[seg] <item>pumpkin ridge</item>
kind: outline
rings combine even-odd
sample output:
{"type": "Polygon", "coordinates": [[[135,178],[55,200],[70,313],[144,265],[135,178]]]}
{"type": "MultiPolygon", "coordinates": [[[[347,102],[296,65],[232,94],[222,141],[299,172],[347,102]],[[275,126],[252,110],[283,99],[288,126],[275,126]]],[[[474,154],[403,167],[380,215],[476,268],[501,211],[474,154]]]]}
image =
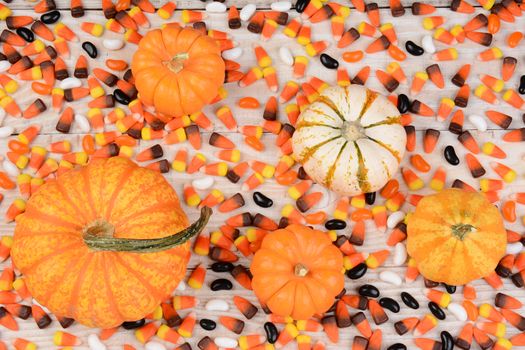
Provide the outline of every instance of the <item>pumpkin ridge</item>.
{"type": "MultiPolygon", "coordinates": [[[[138,198],[144,195],[144,193],[148,193],[150,189],[155,187],[158,185],[156,184],[152,184],[146,188],[142,191],[138,192],[136,195],[129,200],[129,203],[133,202],[138,198]]],[[[114,209],[113,207],[112,210],[114,209]]],[[[113,214],[112,212],[111,214],[113,214]]]]}
{"type": "Polygon", "coordinates": [[[87,268],[90,266],[94,256],[94,254],[87,254],[83,265],[80,269],[78,275],[71,292],[71,296],[69,302],[68,315],[73,318],[77,319],[76,314],[77,309],[77,305],[82,283],[84,282],[87,268]]]}
{"type": "Polygon", "coordinates": [[[82,228],[79,224],[69,222],[58,217],[47,213],[43,213],[39,208],[33,206],[29,206],[24,214],[29,214],[32,218],[40,221],[41,220],[45,219],[45,221],[50,221],[56,226],[72,229],[70,230],[74,231],[78,231],[82,228]]]}
{"type": "Polygon", "coordinates": [[[336,158],[330,167],[328,171],[324,181],[326,185],[326,186],[330,187],[332,183],[336,168],[337,168],[338,162],[344,150],[348,143],[348,141],[345,141],[345,142],[341,147],[336,158]]]}
{"type": "Polygon", "coordinates": [[[360,121],[363,116],[372,104],[376,99],[378,95],[379,94],[375,93],[368,89],[366,89],[366,98],[363,104],[357,120],[360,121]]]}
{"type": "Polygon", "coordinates": [[[363,126],[364,129],[372,128],[377,126],[386,125],[400,124],[400,122],[401,116],[390,116],[388,117],[387,117],[382,121],[367,125],[368,126],[363,126]]]}
{"type": "Polygon", "coordinates": [[[85,222],[89,221],[87,217],[85,217],[85,213],[81,210],[77,206],[71,199],[67,191],[64,187],[64,186],[61,181],[56,181],[56,184],[58,189],[62,195],[66,200],[73,208],[76,211],[77,215],[81,216],[84,220],[85,222]]]}
{"type": "MultiPolygon", "coordinates": [[[[135,68],[136,73],[135,74],[137,75],[141,73],[143,71],[151,68],[157,66],[155,65],[151,65],[153,66],[149,66],[143,67],[137,70],[137,68],[135,68]]],[[[158,53],[153,51],[148,48],[144,48],[140,50],[142,50],[151,54],[155,56],[158,56],[158,53]]],[[[159,60],[157,61],[162,62],[160,58],[157,59],[159,60]]]]}
{"type": "Polygon", "coordinates": [[[75,242],[71,244],[61,248],[62,249],[55,250],[49,254],[46,255],[33,262],[32,264],[24,267],[21,270],[22,273],[25,274],[29,272],[40,264],[44,261],[51,258],[58,256],[65,253],[70,250],[77,247],[82,247],[83,243],[79,241],[80,242],[75,242]]]}
{"type": "Polygon", "coordinates": [[[156,300],[157,299],[161,300],[167,296],[165,295],[164,295],[159,291],[155,288],[146,280],[135,270],[128,265],[124,260],[120,254],[115,254],[114,256],[115,258],[116,263],[117,262],[123,267],[139,281],[143,284],[144,288],[146,288],[150,294],[154,296],[156,300]]]}
{"type": "Polygon", "coordinates": [[[358,168],[357,175],[358,185],[361,191],[365,193],[369,192],[370,186],[368,182],[367,175],[368,170],[366,168],[364,162],[363,156],[361,152],[360,148],[357,142],[355,141],[354,140],[354,145],[356,149],[358,158],[358,168]]]}
{"type": "Polygon", "coordinates": [[[127,171],[123,172],[123,174],[116,185],[110,199],[109,198],[108,204],[106,207],[106,213],[104,216],[107,222],[109,220],[114,207],[117,196],[119,195],[124,187],[123,185],[125,181],[129,180],[129,179],[137,169],[141,169],[137,167],[129,167],[132,168],[127,171]]]}
{"type": "MultiPolygon", "coordinates": [[[[199,36],[194,37],[192,42],[188,45],[186,50],[185,52],[189,54],[191,50],[192,47],[199,38],[201,38],[200,34],[199,36]]],[[[185,28],[184,28],[179,32],[181,33],[187,29],[185,28]]]]}
{"type": "Polygon", "coordinates": [[[108,264],[108,259],[112,259],[112,255],[108,254],[105,254],[105,252],[102,252],[102,259],[104,267],[104,279],[107,291],[107,300],[109,300],[109,305],[112,310],[117,314],[120,319],[124,320],[124,318],[120,311],[118,306],[115,300],[111,282],[109,278],[108,271],[109,271],[108,264]]]}
{"type": "MultiPolygon", "coordinates": [[[[129,255],[128,258],[131,258],[136,262],[141,265],[146,265],[147,263],[143,260],[141,259],[140,254],[132,254],[134,255],[129,255]]],[[[164,273],[164,270],[159,270],[159,269],[152,266],[153,265],[148,265],[148,268],[155,270],[159,273],[164,273]]],[[[175,248],[170,248],[172,249],[179,248],[177,247],[173,247],[175,248]]],[[[176,256],[174,256],[178,258],[180,257],[176,256]]],[[[156,253],[160,253],[162,252],[158,252],[156,253]]]]}
{"type": "Polygon", "coordinates": [[[300,156],[301,158],[300,162],[303,163],[308,161],[319,148],[337,139],[341,138],[340,134],[339,136],[334,137],[326,140],[312,147],[306,148],[305,149],[300,156]]]}
{"type": "Polygon", "coordinates": [[[91,188],[91,184],[89,180],[89,176],[88,171],[89,173],[89,169],[88,167],[84,167],[81,171],[82,177],[84,181],[84,186],[87,198],[88,207],[91,209],[92,215],[92,219],[96,218],[97,217],[97,213],[95,207],[92,196],[91,188]]]}
{"type": "Polygon", "coordinates": [[[366,137],[369,139],[369,140],[374,142],[385,149],[390,153],[391,153],[394,159],[395,157],[399,164],[401,160],[398,152],[394,150],[392,150],[389,146],[384,143],[369,136],[366,137]]]}
{"type": "Polygon", "coordinates": [[[329,107],[343,122],[346,121],[346,120],[339,110],[337,106],[329,97],[325,95],[320,95],[322,96],[319,96],[316,102],[322,103],[329,107]]]}
{"type": "MultiPolygon", "coordinates": [[[[200,92],[196,92],[193,86],[194,85],[190,83],[189,79],[181,79],[183,74],[186,76],[189,74],[193,74],[193,71],[185,70],[183,73],[181,70],[180,74],[177,74],[177,81],[179,85],[180,88],[182,80],[184,83],[183,87],[184,86],[194,94],[196,99],[203,104],[206,102],[200,98],[200,92]]],[[[183,106],[183,110],[185,114],[191,114],[191,112],[189,112],[183,106]]]]}
{"type": "MultiPolygon", "coordinates": [[[[67,270],[66,268],[66,273],[62,275],[59,281],[55,284],[55,288],[49,293],[47,295],[47,301],[51,300],[55,293],[59,291],[61,286],[66,280],[66,278],[65,278],[68,274],[72,274],[76,272],[76,269],[72,269],[75,265],[79,265],[79,261],[82,261],[80,260],[72,260],[70,261],[69,262],[67,270]]],[[[84,258],[89,253],[85,252],[84,253],[84,258]]],[[[46,301],[42,299],[41,303],[46,303],[46,301]]]]}
{"type": "Polygon", "coordinates": [[[130,214],[126,217],[121,218],[115,223],[112,225],[115,227],[115,231],[122,229],[122,226],[125,226],[131,218],[138,218],[143,215],[151,212],[151,210],[155,210],[159,212],[164,212],[173,210],[165,207],[170,206],[176,203],[175,201],[168,201],[166,202],[159,202],[145,208],[140,211],[136,212],[130,214]]]}

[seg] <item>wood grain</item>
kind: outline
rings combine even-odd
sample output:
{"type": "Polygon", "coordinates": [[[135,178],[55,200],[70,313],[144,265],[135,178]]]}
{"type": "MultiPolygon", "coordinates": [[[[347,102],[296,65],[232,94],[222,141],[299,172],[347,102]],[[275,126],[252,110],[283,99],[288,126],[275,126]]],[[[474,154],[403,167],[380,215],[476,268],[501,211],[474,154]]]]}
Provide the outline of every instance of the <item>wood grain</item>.
{"type": "MultiPolygon", "coordinates": [[[[480,182],[472,177],[463,161],[466,151],[457,140],[457,136],[447,131],[449,122],[440,122],[432,118],[414,116],[414,125],[418,131],[416,153],[422,154],[433,167],[428,174],[419,174],[427,184],[439,165],[447,169],[447,184],[458,178],[477,188],[480,182]],[[424,154],[422,147],[423,131],[431,127],[442,131],[438,146],[433,154],[424,154]],[[445,145],[454,146],[462,162],[460,166],[455,167],[446,163],[442,154],[445,145]]],[[[384,266],[369,273],[359,281],[346,280],[347,293],[354,293],[361,284],[371,283],[379,287],[383,296],[390,296],[400,302],[399,292],[407,291],[416,297],[422,306],[416,311],[404,307],[398,315],[387,312],[392,321],[380,327],[383,333],[383,349],[394,342],[403,342],[411,349],[415,349],[410,336],[398,337],[393,328],[393,322],[406,317],[421,317],[428,312],[425,299],[421,291],[423,284],[421,278],[412,284],[395,287],[385,284],[376,277],[379,272],[388,270],[403,275],[406,268],[394,266],[390,257],[384,266]]],[[[253,293],[244,289],[235,282],[233,291],[216,293],[210,291],[208,286],[214,279],[222,277],[232,279],[229,275],[223,275],[208,271],[205,288],[197,291],[187,288],[176,293],[198,296],[200,303],[195,309],[199,318],[210,318],[215,320],[222,314],[238,317],[246,322],[244,334],[262,333],[266,317],[261,310],[252,320],[246,320],[235,308],[232,302],[232,295],[240,295],[257,304],[253,293]],[[205,302],[215,297],[229,301],[231,309],[225,313],[209,312],[204,309],[205,302]]],[[[468,41],[458,47],[460,57],[459,61],[439,63],[446,82],[445,89],[439,90],[429,81],[418,98],[436,110],[441,97],[453,97],[458,90],[449,80],[464,62],[472,63],[473,67],[469,81],[473,90],[479,82],[478,75],[484,73],[500,77],[501,61],[481,63],[475,60],[475,56],[486,48],[468,41]]],[[[518,180],[500,192],[503,199],[511,193],[525,190],[525,150],[521,144],[503,143],[501,139],[505,131],[489,123],[490,130],[484,133],[476,131],[467,120],[464,128],[470,130],[479,144],[490,141],[499,145],[509,156],[501,162],[511,167],[518,173],[518,180]]],[[[251,193],[242,193],[247,205],[228,214],[214,213],[206,232],[214,232],[228,217],[242,212],[261,213],[277,221],[280,217],[280,208],[287,203],[295,203],[287,195],[285,189],[272,179],[257,189],[274,199],[276,205],[267,209],[258,208],[253,202],[251,193]]],[[[375,77],[375,69],[385,70],[391,59],[386,53],[368,55],[362,62],[349,64],[341,60],[342,50],[336,49],[330,34],[329,23],[314,24],[313,40],[330,40],[331,46],[326,52],[334,57],[353,75],[366,64],[373,68],[367,85],[373,89],[386,93],[375,77]]],[[[55,129],[58,113],[48,110],[34,120],[6,118],[3,125],[12,125],[17,133],[32,123],[42,124],[42,133],[33,144],[45,145],[51,142],[66,139],[71,141],[75,150],[79,150],[83,135],[74,123],[71,134],[60,134],[55,129]]],[[[239,98],[246,96],[257,96],[263,104],[271,94],[262,80],[247,88],[241,89],[235,84],[228,84],[228,97],[217,105],[227,104],[231,107],[239,125],[257,125],[261,121],[262,107],[256,110],[244,110],[235,105],[239,98]]],[[[243,160],[255,159],[276,165],[279,151],[274,144],[276,136],[266,133],[262,139],[267,149],[259,154],[243,144],[241,133],[228,131],[214,116],[215,106],[206,107],[204,111],[215,123],[214,130],[225,134],[241,148],[243,160]]],[[[62,328],[55,320],[48,329],[39,330],[31,319],[19,322],[20,332],[3,330],[2,340],[9,344],[17,337],[32,339],[41,350],[54,348],[52,338],[55,331],[62,328]]],[[[78,21],[71,18],[68,11],[63,10],[63,21],[75,31],[82,41],[94,41],[101,53],[96,60],[89,59],[89,68],[104,67],[104,61],[107,57],[124,59],[129,62],[136,47],[129,43],[119,52],[108,52],[101,46],[102,39],[91,37],[78,29],[78,21]]],[[[382,22],[393,22],[401,45],[410,39],[419,44],[425,32],[421,26],[421,18],[408,13],[402,18],[392,18],[388,9],[381,9],[382,22]]],[[[279,74],[280,87],[292,77],[291,68],[282,63],[278,56],[279,47],[287,45],[295,55],[304,55],[303,47],[278,32],[272,40],[262,44],[270,55],[279,74]]],[[[521,112],[505,104],[492,107],[472,95],[464,114],[481,114],[491,108],[507,113],[514,119],[509,129],[522,127],[521,112]]],[[[245,72],[255,63],[252,47],[254,42],[259,43],[259,37],[243,29],[232,32],[233,39],[244,49],[244,55],[238,60],[245,72]]],[[[522,68],[525,55],[525,45],[511,50],[503,43],[506,36],[524,23],[520,18],[515,24],[504,23],[493,45],[502,48],[505,54],[517,57],[522,68]]],[[[389,233],[378,232],[372,222],[367,222],[367,240],[360,250],[370,252],[386,248],[385,240],[389,233]]],[[[330,349],[349,349],[353,338],[357,333],[355,327],[340,330],[340,343],[331,345],[323,333],[311,333],[312,339],[325,341],[330,349]]],[[[433,63],[428,53],[421,57],[410,57],[401,64],[408,78],[433,63]]],[[[123,344],[128,343],[141,348],[131,331],[122,330],[105,342],[112,349],[121,349],[123,344]]],[[[312,58],[307,72],[308,76],[316,76],[335,84],[335,72],[326,70],[316,58],[312,58]]],[[[438,338],[440,330],[448,330],[455,336],[462,324],[447,312],[447,319],[425,337],[438,338]]],[[[165,176],[180,194],[184,184],[203,175],[199,173],[192,175],[170,172],[165,176]]],[[[315,209],[332,213],[338,197],[315,184],[311,191],[321,191],[325,194],[322,203],[315,209]]],[[[467,22],[471,16],[451,12],[447,9],[438,9],[435,14],[447,17],[446,28],[467,22]]],[[[36,98],[26,82],[13,96],[23,110],[36,98]]],[[[492,303],[496,292],[482,280],[473,282],[478,294],[478,301],[492,303]]],[[[247,175],[237,185],[224,178],[217,178],[214,185],[228,197],[240,191],[240,185],[247,175]]],[[[189,341],[194,346],[204,335],[237,337],[220,325],[214,332],[205,332],[197,326],[194,335],[189,341]]],[[[99,331],[74,324],[68,331],[80,336],[84,343],[78,348],[87,349],[86,336],[99,331]]],[[[212,29],[227,30],[225,14],[214,14],[205,20],[212,29]]],[[[219,160],[213,154],[218,150],[208,145],[209,132],[202,132],[203,146],[201,151],[211,163],[219,160]]],[[[33,15],[30,2],[16,1],[9,5],[17,15],[33,15]]],[[[163,146],[165,153],[164,158],[171,161],[179,148],[187,146],[191,157],[196,153],[188,144],[163,146]]],[[[516,288],[507,280],[503,291],[525,302],[525,290],[516,288]]],[[[345,23],[347,28],[368,20],[366,15],[354,10],[345,23]]],[[[202,9],[204,5],[199,1],[176,1],[179,9],[202,9]]],[[[487,171],[486,178],[498,178],[488,164],[494,159],[480,154],[479,159],[487,171]]],[[[78,43],[70,44],[71,58],[65,61],[72,68],[81,51],[78,43]]],[[[362,37],[347,50],[364,50],[373,39],[362,37]]],[[[17,195],[16,191],[7,191],[0,208],[3,213],[17,195]]],[[[82,20],[103,23],[105,20],[99,11],[90,11],[82,20]]],[[[71,104],[77,114],[87,114],[86,99],[71,104]]],[[[199,263],[210,264],[209,258],[193,255],[189,265],[190,270],[199,263]]],[[[0,223],[0,232],[5,235],[12,234],[14,223],[0,223]]],[[[83,1],[86,9],[100,8],[100,0],[83,1]]],[[[524,227],[519,220],[514,224],[507,223],[507,228],[522,232],[524,227]]],[[[198,216],[197,209],[185,207],[189,217],[195,220],[198,216]]],[[[151,23],[158,27],[162,21],[155,15],[147,15],[151,23]]],[[[241,7],[253,1],[237,0],[226,4],[241,7]]],[[[144,149],[160,141],[140,142],[137,151],[144,149]]],[[[517,74],[505,85],[516,88],[519,79],[517,74]]],[[[256,1],[259,8],[268,8],[271,0],[256,1]]],[[[407,86],[402,84],[395,93],[408,93],[410,78],[407,86]]],[[[58,8],[68,9],[69,1],[57,0],[58,8]]],[[[448,5],[449,1],[439,0],[429,2],[439,7],[448,5]]],[[[279,120],[286,121],[284,106],[279,106],[279,120]]],[[[0,142],[2,154],[7,151],[7,139],[0,142]]],[[[525,214],[525,206],[518,206],[517,213],[520,218],[525,214]]],[[[461,287],[452,299],[461,303],[461,287]]],[[[517,329],[508,326],[507,337],[517,333],[517,329]]],[[[102,38],[117,38],[118,34],[106,32],[102,38]]],[[[241,258],[238,263],[248,267],[250,259],[241,258]]],[[[432,191],[426,186],[416,194],[428,194],[432,191]]],[[[341,234],[349,235],[352,227],[351,223],[341,234]]],[[[403,210],[408,212],[414,209],[410,204],[405,204],[403,210]]],[[[178,21],[181,13],[177,10],[172,20],[178,21]]],[[[389,2],[382,0],[377,3],[384,8],[389,2]]],[[[50,106],[50,96],[41,98],[50,106]]],[[[398,173],[403,192],[408,193],[398,173]]],[[[402,166],[408,166],[409,158],[405,157],[402,166]]],[[[157,8],[164,1],[153,0],[157,8]]],[[[181,310],[181,316],[185,316],[188,310],[181,310]]],[[[402,1],[408,7],[412,1],[402,1]]],[[[447,47],[436,43],[439,49],[447,47]]],[[[60,155],[50,155],[58,160],[60,155]]],[[[206,191],[198,193],[205,197],[206,191]]],[[[170,350],[175,346],[166,344],[170,350]]],[[[518,313],[525,314],[524,308],[518,313]]]]}
{"type": "MultiPolygon", "coordinates": [[[[235,1],[227,0],[226,3],[229,6],[233,5],[239,8],[252,3],[256,4],[259,9],[268,9],[274,0],[233,0],[235,1]]],[[[177,0],[173,3],[176,3],[179,10],[186,9],[192,9],[201,10],[205,8],[206,1],[196,0],[177,0]]],[[[25,0],[23,1],[15,1],[9,5],[13,9],[30,9],[34,6],[33,2],[25,0]]],[[[85,0],[83,2],[85,9],[101,9],[101,2],[96,0],[85,0]]],[[[448,7],[451,3],[446,0],[433,0],[425,2],[438,7],[448,7]]],[[[58,9],[70,9],[70,1],[66,0],[55,0],[58,9]]],[[[379,0],[375,2],[381,7],[386,9],[389,5],[389,0],[379,0]]],[[[166,1],[158,0],[150,0],[153,5],[157,8],[163,5],[166,1]]],[[[405,0],[401,3],[406,7],[410,7],[412,3],[417,2],[416,0],[405,0]]],[[[341,1],[341,3],[347,3],[350,7],[354,8],[350,1],[341,1]]],[[[479,4],[473,3],[472,5],[479,7],[479,4]]],[[[291,2],[295,4],[296,0],[291,2]]]]}

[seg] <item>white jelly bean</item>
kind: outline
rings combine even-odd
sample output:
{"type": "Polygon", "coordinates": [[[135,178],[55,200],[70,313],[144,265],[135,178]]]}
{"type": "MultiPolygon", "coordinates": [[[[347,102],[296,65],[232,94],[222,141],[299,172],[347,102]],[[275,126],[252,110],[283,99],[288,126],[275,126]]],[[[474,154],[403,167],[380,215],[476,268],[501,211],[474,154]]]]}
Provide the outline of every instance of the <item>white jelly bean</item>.
{"type": "Polygon", "coordinates": [[[0,139],[6,138],[10,136],[14,132],[14,128],[11,126],[2,126],[4,127],[0,127],[0,139]]]}
{"type": "Polygon", "coordinates": [[[95,334],[90,334],[87,339],[88,345],[91,350],[105,350],[107,349],[106,345],[102,343],[98,336],[95,334]]]}
{"type": "Polygon", "coordinates": [[[384,282],[398,286],[402,285],[402,280],[400,276],[396,273],[391,271],[384,271],[379,274],[379,279],[383,281],[384,282]]]}
{"type": "Polygon", "coordinates": [[[464,322],[467,320],[468,316],[466,311],[465,309],[462,305],[453,302],[448,305],[447,310],[458,320],[464,322]]]}
{"type": "Polygon", "coordinates": [[[514,255],[519,253],[521,252],[523,248],[523,244],[520,242],[516,242],[514,243],[508,243],[506,249],[506,254],[510,254],[514,255]]]}
{"type": "Polygon", "coordinates": [[[469,122],[474,125],[474,127],[478,130],[483,132],[487,130],[487,124],[486,120],[482,117],[478,115],[469,115],[468,118],[469,122]]]}
{"type": "Polygon", "coordinates": [[[404,264],[407,258],[407,250],[405,244],[401,242],[400,242],[395,245],[394,249],[393,258],[393,264],[396,266],[400,266],[404,264]]]}
{"type": "Polygon", "coordinates": [[[2,163],[3,170],[9,175],[15,177],[19,175],[19,170],[16,165],[15,165],[10,161],[8,159],[4,159],[2,163]]]}
{"type": "Polygon", "coordinates": [[[245,21],[249,21],[256,11],[256,5],[251,3],[246,5],[241,9],[241,10],[239,15],[241,20],[247,22],[245,21]]]}
{"type": "Polygon", "coordinates": [[[166,346],[158,342],[152,341],[145,343],[144,348],[147,350],[165,350],[167,349],[166,346]]]}
{"type": "Polygon", "coordinates": [[[235,60],[240,57],[241,57],[243,53],[243,49],[240,47],[234,47],[234,48],[227,50],[223,51],[222,53],[222,57],[225,59],[231,60],[235,60]]]}
{"type": "Polygon", "coordinates": [[[104,39],[103,42],[104,49],[105,48],[109,50],[117,50],[121,49],[124,45],[124,41],[119,39],[104,39]]]}
{"type": "Polygon", "coordinates": [[[283,63],[284,63],[289,66],[293,66],[294,62],[294,58],[289,48],[285,46],[281,46],[279,50],[279,56],[283,63]]]}
{"type": "Polygon", "coordinates": [[[218,347],[223,348],[236,348],[238,344],[237,340],[229,337],[216,337],[214,340],[215,343],[218,347]]]}
{"type": "Polygon", "coordinates": [[[222,13],[226,12],[227,8],[225,4],[220,2],[214,1],[209,3],[208,3],[205,8],[206,12],[211,13],[222,13]]]}
{"type": "Polygon", "coordinates": [[[76,124],[81,131],[86,133],[90,131],[91,127],[91,126],[87,117],[81,114],[75,114],[74,119],[75,124],[76,124]]]}
{"type": "Polygon", "coordinates": [[[270,4],[272,10],[275,11],[286,12],[290,10],[292,5],[291,2],[292,1],[277,1],[270,4]]]}
{"type": "Polygon", "coordinates": [[[8,70],[11,66],[11,65],[8,60],[4,60],[0,61],[0,72],[4,72],[8,70]]]}
{"type": "Polygon", "coordinates": [[[63,89],[69,89],[73,88],[80,87],[82,86],[82,82],[78,78],[74,77],[70,77],[66,78],[60,82],[60,88],[63,89]]]}
{"type": "Polygon", "coordinates": [[[209,301],[205,304],[205,309],[209,311],[227,311],[229,310],[229,306],[227,302],[225,300],[221,299],[213,299],[209,301]]]}
{"type": "Polygon", "coordinates": [[[425,51],[426,52],[431,53],[431,54],[436,52],[436,48],[434,44],[432,36],[428,35],[425,35],[422,40],[422,46],[425,51]]]}
{"type": "Polygon", "coordinates": [[[405,213],[401,211],[397,211],[391,214],[390,214],[387,220],[387,227],[392,229],[398,225],[405,217],[405,213]]]}
{"type": "Polygon", "coordinates": [[[208,176],[198,179],[196,179],[192,181],[192,185],[195,189],[200,190],[204,190],[208,189],[212,187],[214,183],[214,178],[210,176],[208,176]]]}

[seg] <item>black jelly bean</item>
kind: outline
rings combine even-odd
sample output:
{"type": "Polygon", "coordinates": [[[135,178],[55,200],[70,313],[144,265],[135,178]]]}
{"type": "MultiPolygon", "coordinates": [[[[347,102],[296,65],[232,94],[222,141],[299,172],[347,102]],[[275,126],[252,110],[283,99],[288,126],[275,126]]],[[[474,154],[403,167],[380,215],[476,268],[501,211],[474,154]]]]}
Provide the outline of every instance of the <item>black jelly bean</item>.
{"type": "Polygon", "coordinates": [[[253,193],[253,199],[256,205],[257,205],[264,208],[268,208],[272,206],[273,204],[273,200],[269,198],[260,192],[257,192],[257,191],[253,193]]]}
{"type": "Polygon", "coordinates": [[[419,308],[419,304],[415,298],[410,294],[406,292],[402,292],[401,295],[401,299],[406,306],[413,309],[417,309],[419,308]]]}
{"type": "Polygon", "coordinates": [[[329,230],[340,230],[345,229],[347,225],[345,221],[337,219],[332,219],[325,222],[325,228],[329,230]]]}
{"type": "Polygon", "coordinates": [[[443,331],[440,333],[441,343],[441,350],[453,350],[454,346],[454,339],[451,334],[447,331],[443,331]]]}
{"type": "Polygon", "coordinates": [[[121,326],[125,329],[129,330],[138,328],[142,327],[145,323],[145,319],[139,319],[141,320],[133,321],[127,321],[123,323],[122,324],[121,326]]]}
{"type": "Polygon", "coordinates": [[[46,24],[53,24],[55,23],[60,19],[61,15],[59,11],[57,10],[53,10],[55,11],[48,12],[43,14],[40,18],[41,21],[46,24]]]}
{"type": "Polygon", "coordinates": [[[205,330],[210,331],[215,329],[217,325],[216,326],[216,322],[210,319],[201,319],[199,322],[200,326],[205,330]]]}
{"type": "Polygon", "coordinates": [[[295,8],[298,13],[302,13],[305,9],[310,1],[308,0],[298,0],[295,5],[295,8]]]}
{"type": "Polygon", "coordinates": [[[274,344],[276,341],[278,337],[279,333],[277,327],[271,322],[266,322],[264,325],[264,329],[266,334],[267,342],[271,344],[274,344]]]}
{"type": "Polygon", "coordinates": [[[362,277],[366,274],[368,268],[366,264],[364,263],[360,263],[351,269],[346,272],[347,277],[348,277],[353,280],[356,280],[362,277]]]}
{"type": "Polygon", "coordinates": [[[398,94],[397,104],[397,108],[400,113],[403,114],[407,113],[409,109],[410,103],[408,96],[404,94],[400,94],[399,96],[398,94]]]}
{"type": "Polygon", "coordinates": [[[405,47],[408,53],[409,53],[414,56],[419,56],[423,55],[424,51],[424,49],[416,44],[412,41],[411,42],[410,40],[405,43],[405,47]]]}
{"type": "Polygon", "coordinates": [[[24,27],[21,27],[16,29],[16,33],[21,37],[27,42],[33,42],[35,39],[34,33],[30,30],[29,29],[24,27]]]}
{"type": "Polygon", "coordinates": [[[114,97],[117,102],[124,105],[128,105],[131,101],[131,99],[120,89],[115,89],[113,92],[114,97]]]}
{"type": "Polygon", "coordinates": [[[431,302],[428,303],[428,307],[433,315],[438,319],[440,320],[444,320],[446,317],[445,313],[444,312],[439,306],[437,303],[431,301],[431,302]]]}
{"type": "Polygon", "coordinates": [[[446,284],[444,284],[446,291],[450,294],[454,294],[456,291],[457,287],[455,286],[450,285],[446,284]]]}
{"type": "Polygon", "coordinates": [[[445,147],[444,152],[444,156],[447,162],[452,165],[456,166],[457,165],[461,162],[460,161],[457,155],[453,146],[449,145],[445,147]]]}
{"type": "Polygon", "coordinates": [[[407,346],[401,343],[396,343],[391,345],[386,349],[389,350],[407,350],[407,346]]]}
{"type": "Polygon", "coordinates": [[[358,292],[361,296],[375,298],[379,297],[380,293],[377,287],[374,286],[369,284],[366,284],[359,287],[358,292]]]}
{"type": "Polygon", "coordinates": [[[91,58],[96,58],[98,55],[98,51],[96,47],[93,43],[89,42],[85,41],[87,42],[82,43],[82,47],[91,58]]]}
{"type": "Polygon", "coordinates": [[[519,93],[523,95],[524,93],[525,95],[525,75],[522,75],[520,79],[520,84],[518,90],[519,93]]]}
{"type": "Polygon", "coordinates": [[[335,59],[327,54],[324,53],[320,55],[320,60],[324,67],[328,69],[337,69],[339,66],[339,62],[335,59]]]}
{"type": "Polygon", "coordinates": [[[375,201],[376,197],[376,192],[371,192],[369,193],[365,193],[365,202],[369,205],[373,205],[375,201]]]}
{"type": "Polygon", "coordinates": [[[400,311],[400,307],[399,303],[395,300],[391,298],[387,297],[384,297],[379,300],[379,303],[382,307],[387,309],[394,313],[398,313],[400,311]]]}
{"type": "Polygon", "coordinates": [[[211,282],[210,289],[213,291],[227,290],[231,290],[233,287],[232,282],[227,279],[224,279],[220,278],[222,279],[217,279],[211,282]]]}
{"type": "Polygon", "coordinates": [[[211,267],[212,271],[217,272],[229,272],[233,270],[234,266],[232,263],[228,262],[216,262],[211,265],[211,267]]]}

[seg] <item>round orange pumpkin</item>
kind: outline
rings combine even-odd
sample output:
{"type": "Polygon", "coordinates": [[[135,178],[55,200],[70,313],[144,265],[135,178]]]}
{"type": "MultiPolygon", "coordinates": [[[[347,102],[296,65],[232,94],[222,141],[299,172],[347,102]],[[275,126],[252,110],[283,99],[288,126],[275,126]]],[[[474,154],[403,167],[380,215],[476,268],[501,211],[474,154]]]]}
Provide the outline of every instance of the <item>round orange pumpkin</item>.
{"type": "Polygon", "coordinates": [[[213,39],[190,27],[183,28],[176,25],[169,25],[163,28],[151,30],[141,39],[138,48],[133,57],[131,67],[140,100],[147,105],[155,106],[156,111],[165,115],[178,117],[200,111],[204,105],[208,104],[217,96],[219,88],[224,83],[225,65],[218,45],[213,39]]]}
{"type": "Polygon", "coordinates": [[[407,249],[410,256],[414,258],[421,273],[427,279],[452,285],[463,285],[473,280],[487,276],[494,271],[500,259],[504,256],[506,249],[506,231],[504,227],[502,218],[497,208],[488,201],[484,195],[474,192],[468,192],[457,189],[446,189],[436,194],[427,196],[420,200],[414,213],[409,217],[407,227],[407,249]]]}
{"type": "Polygon", "coordinates": [[[333,305],[335,297],[340,293],[344,286],[343,261],[342,254],[338,248],[334,246],[326,233],[305,226],[293,224],[284,229],[276,230],[264,238],[260,249],[256,252],[250,268],[253,276],[252,287],[258,299],[274,313],[281,316],[290,316],[294,319],[307,319],[318,313],[326,312],[333,305]]]}
{"type": "Polygon", "coordinates": [[[171,294],[185,274],[187,262],[190,256],[188,239],[201,230],[206,223],[210,213],[209,209],[204,210],[200,220],[188,227],[188,219],[180,206],[176,192],[160,173],[138,166],[127,158],[116,157],[108,159],[95,159],[85,167],[65,173],[56,180],[48,181],[28,200],[25,213],[17,217],[11,256],[15,265],[23,274],[28,288],[34,298],[57,316],[72,318],[87,326],[106,328],[115,327],[126,321],[138,320],[150,313],[171,294]]]}

